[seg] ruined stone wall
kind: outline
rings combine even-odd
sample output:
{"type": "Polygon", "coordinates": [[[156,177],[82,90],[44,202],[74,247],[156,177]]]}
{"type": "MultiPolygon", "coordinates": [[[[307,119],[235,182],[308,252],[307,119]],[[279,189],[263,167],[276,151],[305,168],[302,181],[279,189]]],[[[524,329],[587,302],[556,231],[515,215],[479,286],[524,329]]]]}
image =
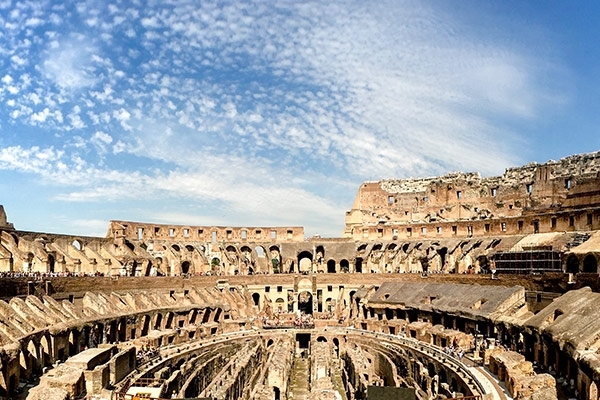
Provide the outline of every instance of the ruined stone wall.
{"type": "Polygon", "coordinates": [[[190,240],[202,242],[241,242],[245,241],[256,242],[288,241],[293,242],[304,241],[304,228],[299,226],[293,227],[233,227],[178,225],[160,224],[126,221],[111,221],[106,238],[124,237],[130,240],[136,239],[143,240],[159,239],[168,240],[190,240]]]}
{"type": "Polygon", "coordinates": [[[360,187],[352,209],[346,213],[346,224],[344,236],[360,240],[384,238],[420,236],[435,237],[461,237],[518,234],[558,231],[593,230],[600,229],[600,152],[573,156],[543,164],[532,163],[522,167],[507,169],[502,176],[483,178],[477,173],[455,173],[437,177],[419,179],[389,180],[365,183],[360,187]]]}

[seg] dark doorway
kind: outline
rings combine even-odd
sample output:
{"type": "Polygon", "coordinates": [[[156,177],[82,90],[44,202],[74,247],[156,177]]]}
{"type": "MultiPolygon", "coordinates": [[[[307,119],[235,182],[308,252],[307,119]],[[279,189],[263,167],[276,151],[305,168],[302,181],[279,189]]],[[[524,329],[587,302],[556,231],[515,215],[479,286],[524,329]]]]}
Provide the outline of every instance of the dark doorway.
{"type": "Polygon", "coordinates": [[[302,291],[298,296],[298,309],[302,312],[306,314],[312,314],[313,312],[313,301],[312,297],[313,297],[311,293],[307,291],[302,291]]]}

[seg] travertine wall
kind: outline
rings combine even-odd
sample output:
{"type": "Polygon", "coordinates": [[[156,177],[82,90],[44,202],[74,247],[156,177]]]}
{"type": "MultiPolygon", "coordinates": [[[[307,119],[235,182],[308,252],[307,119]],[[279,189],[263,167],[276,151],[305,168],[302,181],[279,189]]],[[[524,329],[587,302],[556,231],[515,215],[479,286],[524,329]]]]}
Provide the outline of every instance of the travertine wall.
{"type": "Polygon", "coordinates": [[[147,240],[152,239],[191,240],[202,242],[272,242],[276,241],[283,242],[295,242],[304,241],[304,228],[299,226],[293,227],[233,227],[178,225],[157,224],[127,221],[111,221],[106,237],[111,238],[123,237],[129,239],[147,240]]]}
{"type": "Polygon", "coordinates": [[[389,180],[363,183],[360,188],[351,210],[346,213],[346,224],[344,236],[357,240],[420,237],[486,236],[560,231],[595,230],[600,228],[600,152],[573,156],[543,164],[532,163],[522,167],[507,169],[503,176],[483,178],[477,173],[455,173],[437,177],[419,179],[389,180]]]}

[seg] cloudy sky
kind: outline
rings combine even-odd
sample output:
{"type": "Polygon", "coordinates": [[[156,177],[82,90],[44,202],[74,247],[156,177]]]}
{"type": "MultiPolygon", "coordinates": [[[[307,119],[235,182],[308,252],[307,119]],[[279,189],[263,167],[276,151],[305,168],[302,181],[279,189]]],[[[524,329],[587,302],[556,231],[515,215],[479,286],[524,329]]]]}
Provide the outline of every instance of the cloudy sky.
{"type": "Polygon", "coordinates": [[[600,73],[600,51],[596,43],[600,13],[596,2],[448,1],[256,1],[80,1],[0,1],[0,202],[17,229],[104,236],[110,219],[179,224],[242,226],[304,226],[306,235],[341,236],[345,210],[349,210],[361,181],[389,178],[424,177],[458,171],[478,171],[487,176],[503,174],[504,168],[600,150],[600,73]]]}

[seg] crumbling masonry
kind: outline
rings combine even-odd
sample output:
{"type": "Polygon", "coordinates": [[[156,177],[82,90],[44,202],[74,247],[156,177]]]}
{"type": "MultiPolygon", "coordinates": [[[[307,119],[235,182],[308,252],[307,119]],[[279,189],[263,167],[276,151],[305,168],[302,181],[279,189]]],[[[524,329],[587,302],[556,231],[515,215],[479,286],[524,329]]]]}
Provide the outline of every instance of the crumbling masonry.
{"type": "Polygon", "coordinates": [[[600,325],[598,267],[600,251],[600,152],[508,169],[502,177],[482,178],[477,174],[458,173],[433,178],[363,183],[347,216],[343,238],[304,238],[303,227],[231,227],[169,225],[112,220],[104,238],[19,231],[0,208],[0,397],[23,396],[48,400],[90,396],[125,399],[133,396],[234,399],[364,399],[377,388],[404,388],[420,399],[466,397],[493,399],[499,391],[488,374],[496,374],[513,398],[555,398],[561,393],[580,399],[597,400],[600,377],[600,325]]]}

